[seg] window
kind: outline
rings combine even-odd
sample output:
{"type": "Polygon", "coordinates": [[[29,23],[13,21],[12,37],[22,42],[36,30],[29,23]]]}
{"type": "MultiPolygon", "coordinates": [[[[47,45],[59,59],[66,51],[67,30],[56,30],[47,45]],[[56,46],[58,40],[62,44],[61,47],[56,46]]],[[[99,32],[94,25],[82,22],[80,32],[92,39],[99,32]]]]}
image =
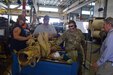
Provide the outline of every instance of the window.
{"type": "Polygon", "coordinates": [[[82,14],[87,15],[93,15],[93,11],[87,11],[83,10],[82,13],[82,14]]]}
{"type": "MultiPolygon", "coordinates": [[[[19,16],[15,16],[13,15],[12,14],[11,19],[16,22],[18,17],[19,16]]],[[[26,23],[30,23],[30,17],[28,16],[26,16],[26,20],[27,19],[26,23]]]]}
{"type": "Polygon", "coordinates": [[[89,5],[95,6],[95,2],[91,3],[89,5]]]}
{"type": "Polygon", "coordinates": [[[0,17],[3,17],[8,18],[8,15],[0,15],[0,17]]]}

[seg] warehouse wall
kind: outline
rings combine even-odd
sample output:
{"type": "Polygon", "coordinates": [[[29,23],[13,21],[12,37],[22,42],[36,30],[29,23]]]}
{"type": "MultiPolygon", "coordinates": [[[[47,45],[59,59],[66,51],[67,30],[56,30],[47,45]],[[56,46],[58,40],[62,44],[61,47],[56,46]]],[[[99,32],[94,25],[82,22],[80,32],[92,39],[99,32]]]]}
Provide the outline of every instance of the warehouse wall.
{"type": "Polygon", "coordinates": [[[108,0],[107,13],[107,17],[111,17],[109,16],[113,17],[113,0],[108,0]]]}
{"type": "Polygon", "coordinates": [[[104,8],[104,0],[99,0],[97,1],[96,1],[94,9],[94,17],[103,17],[103,11],[99,12],[98,11],[99,8],[104,8]]]}
{"type": "MultiPolygon", "coordinates": [[[[99,12],[98,13],[98,8],[101,8],[99,7],[104,8],[104,3],[105,5],[104,1],[106,0],[99,0],[98,2],[97,0],[94,8],[94,17],[103,17],[103,11],[99,12]]],[[[105,17],[113,17],[113,0],[108,0],[107,7],[107,16],[105,17]]]]}

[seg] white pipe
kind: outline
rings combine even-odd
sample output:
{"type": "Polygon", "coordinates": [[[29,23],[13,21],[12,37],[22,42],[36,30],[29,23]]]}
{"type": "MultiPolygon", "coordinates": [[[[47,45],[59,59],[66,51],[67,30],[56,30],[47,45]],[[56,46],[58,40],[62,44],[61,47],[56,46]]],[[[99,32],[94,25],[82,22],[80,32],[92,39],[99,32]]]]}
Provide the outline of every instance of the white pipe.
{"type": "Polygon", "coordinates": [[[85,1],[83,0],[79,0],[73,3],[73,4],[63,10],[63,12],[65,12],[72,8],[73,7],[79,4],[79,3],[85,1]]]}
{"type": "Polygon", "coordinates": [[[4,4],[0,2],[0,6],[5,7],[3,8],[7,8],[9,7],[4,4]]]}
{"type": "Polygon", "coordinates": [[[90,0],[85,2],[84,2],[80,4],[79,4],[76,6],[67,11],[67,14],[76,10],[92,2],[96,0],[90,0]]]}

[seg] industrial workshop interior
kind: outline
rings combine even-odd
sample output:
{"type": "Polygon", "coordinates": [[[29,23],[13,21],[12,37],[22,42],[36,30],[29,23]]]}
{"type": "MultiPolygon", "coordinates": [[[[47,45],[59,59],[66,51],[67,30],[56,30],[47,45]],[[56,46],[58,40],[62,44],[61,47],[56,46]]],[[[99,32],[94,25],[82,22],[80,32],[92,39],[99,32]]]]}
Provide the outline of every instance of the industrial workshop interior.
{"type": "Polygon", "coordinates": [[[113,45],[113,31],[113,0],[0,0],[0,75],[113,75],[113,45]]]}

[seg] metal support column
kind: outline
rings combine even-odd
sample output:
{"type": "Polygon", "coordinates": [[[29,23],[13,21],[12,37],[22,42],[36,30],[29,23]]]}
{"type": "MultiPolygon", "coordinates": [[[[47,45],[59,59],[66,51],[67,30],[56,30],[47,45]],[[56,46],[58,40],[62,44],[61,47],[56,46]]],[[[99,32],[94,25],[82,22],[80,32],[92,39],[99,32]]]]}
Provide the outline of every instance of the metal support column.
{"type": "Polygon", "coordinates": [[[107,14],[107,10],[108,0],[104,0],[104,10],[103,17],[106,18],[107,14]]]}
{"type": "Polygon", "coordinates": [[[22,9],[23,7],[22,15],[25,16],[26,16],[26,0],[23,0],[23,5],[22,9]]]}

